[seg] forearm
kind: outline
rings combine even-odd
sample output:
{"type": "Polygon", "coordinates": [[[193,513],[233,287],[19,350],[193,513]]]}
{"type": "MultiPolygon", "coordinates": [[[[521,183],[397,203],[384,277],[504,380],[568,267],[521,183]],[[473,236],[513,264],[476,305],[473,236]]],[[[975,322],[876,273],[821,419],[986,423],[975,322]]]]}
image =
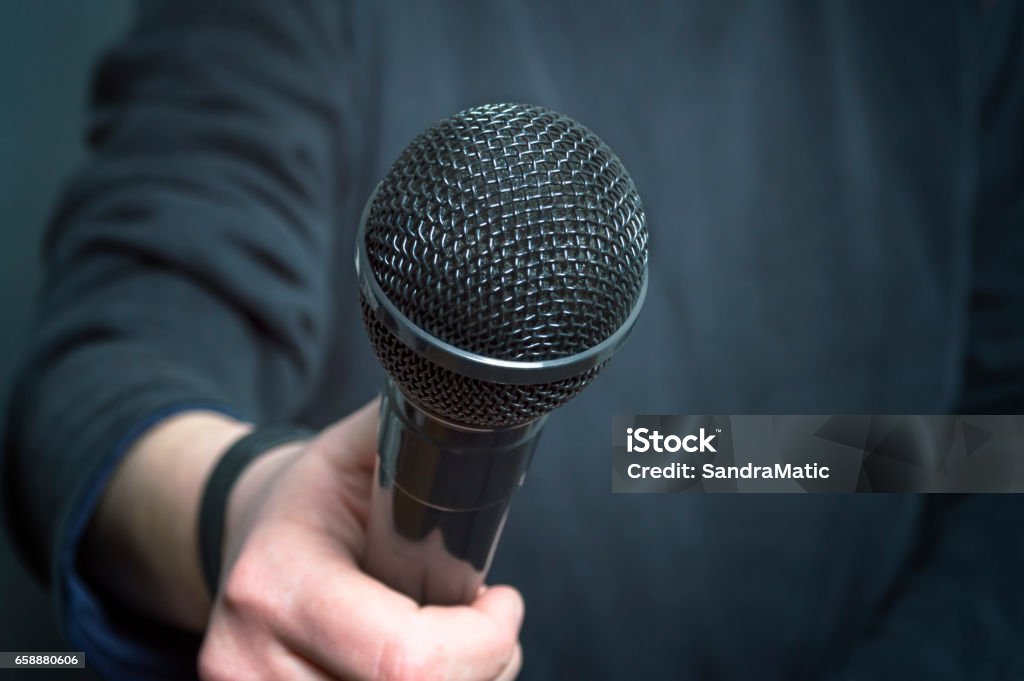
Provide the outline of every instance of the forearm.
{"type": "Polygon", "coordinates": [[[337,106],[350,93],[335,65],[336,40],[322,31],[342,20],[336,3],[278,3],[256,0],[244,3],[146,3],[137,25],[98,67],[89,140],[95,153],[70,183],[45,240],[45,280],[27,353],[19,368],[6,428],[3,500],[24,558],[41,578],[62,580],[100,490],[130,444],[153,422],[183,408],[220,411],[258,420],[286,420],[304,404],[327,344],[328,274],[336,223],[333,219],[338,159],[337,106]]]}
{"type": "Polygon", "coordinates": [[[79,565],[94,586],[113,599],[168,624],[199,631],[204,627],[211,600],[203,583],[196,550],[196,530],[199,502],[204,482],[221,454],[251,427],[247,424],[213,412],[190,411],[166,419],[141,437],[124,458],[109,483],[85,535],[79,565]]]}
{"type": "MultiPolygon", "coordinates": [[[[249,424],[213,412],[191,411],[166,419],[146,433],[127,454],[111,480],[84,536],[80,565],[92,583],[113,600],[166,624],[193,631],[205,629],[212,597],[203,579],[198,556],[197,522],[202,492],[215,464],[231,444],[251,430],[249,424]]],[[[226,525],[239,526],[246,522],[245,512],[251,499],[262,492],[280,466],[301,449],[302,442],[283,444],[263,453],[241,473],[232,488],[224,520],[226,525]]]]}

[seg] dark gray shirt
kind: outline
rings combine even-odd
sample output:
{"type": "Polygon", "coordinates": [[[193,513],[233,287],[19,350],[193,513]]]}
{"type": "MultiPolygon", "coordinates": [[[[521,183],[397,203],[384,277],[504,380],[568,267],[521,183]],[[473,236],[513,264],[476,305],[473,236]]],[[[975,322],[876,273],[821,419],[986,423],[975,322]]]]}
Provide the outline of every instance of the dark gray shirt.
{"type": "MultiPolygon", "coordinates": [[[[355,226],[370,189],[417,131],[456,111],[485,102],[518,101],[548,106],[580,120],[608,142],[631,171],[646,207],[650,232],[650,290],[633,338],[590,388],[550,418],[526,485],[517,495],[491,577],[521,587],[527,602],[524,679],[1005,679],[1024,639],[1022,503],[1012,496],[611,496],[608,458],[611,415],[623,413],[889,413],[1020,412],[1024,402],[1024,19],[1019,5],[1005,2],[919,3],[512,3],[246,1],[148,3],[136,28],[110,53],[96,79],[91,159],[69,186],[46,243],[47,276],[36,329],[8,419],[5,499],[25,554],[58,587],[72,579],[77,534],[114,462],[144,422],[179,405],[210,404],[261,421],[332,422],[370,398],[382,380],[361,326],[351,261],[355,226]]],[[[79,617],[62,588],[54,588],[68,619],[79,617]]]]}

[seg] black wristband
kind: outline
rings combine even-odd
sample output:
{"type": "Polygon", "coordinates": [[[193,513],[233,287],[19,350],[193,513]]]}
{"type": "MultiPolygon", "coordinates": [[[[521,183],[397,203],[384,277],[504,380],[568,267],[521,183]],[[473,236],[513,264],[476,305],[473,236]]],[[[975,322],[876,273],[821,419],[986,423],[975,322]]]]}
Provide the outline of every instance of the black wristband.
{"type": "Polygon", "coordinates": [[[227,502],[234,484],[242,472],[254,459],[278,445],[311,437],[313,432],[300,426],[267,426],[258,428],[236,441],[222,456],[207,479],[201,500],[197,532],[199,555],[202,571],[211,596],[215,597],[218,589],[222,559],[222,548],[227,502]]]}

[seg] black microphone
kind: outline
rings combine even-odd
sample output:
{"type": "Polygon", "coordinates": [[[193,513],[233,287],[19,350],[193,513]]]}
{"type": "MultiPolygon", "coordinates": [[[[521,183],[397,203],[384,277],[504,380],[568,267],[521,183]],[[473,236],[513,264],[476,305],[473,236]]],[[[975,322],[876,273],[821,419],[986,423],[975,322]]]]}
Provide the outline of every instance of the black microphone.
{"type": "Polygon", "coordinates": [[[380,414],[377,463],[363,566],[368,573],[422,603],[459,604],[473,601],[489,567],[513,492],[522,483],[546,416],[585,388],[627,338],[642,306],[647,284],[647,229],[642,205],[632,181],[619,159],[597,136],[572,119],[540,107],[500,103],[469,109],[442,121],[420,134],[401,154],[367,202],[359,227],[355,254],[363,318],[372,346],[387,374],[380,414]]]}

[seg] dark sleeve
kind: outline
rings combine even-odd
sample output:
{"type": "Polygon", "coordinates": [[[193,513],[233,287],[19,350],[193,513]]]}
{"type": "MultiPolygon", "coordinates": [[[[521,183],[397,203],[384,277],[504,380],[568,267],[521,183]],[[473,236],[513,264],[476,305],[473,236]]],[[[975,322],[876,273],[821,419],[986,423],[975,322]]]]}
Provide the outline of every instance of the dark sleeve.
{"type": "Polygon", "coordinates": [[[28,350],[12,396],[5,435],[3,500],[18,544],[37,573],[47,578],[83,499],[111,465],[108,459],[133,428],[183,404],[205,405],[256,420],[285,420],[301,406],[324,354],[329,313],[328,270],[334,232],[334,206],[344,148],[339,122],[358,98],[342,65],[349,64],[342,3],[264,0],[175,2],[142,4],[136,26],[102,62],[94,86],[89,160],[66,189],[44,245],[45,281],[28,350]]]}
{"type": "MultiPolygon", "coordinates": [[[[1017,494],[985,495],[932,496],[927,503],[927,528],[917,565],[876,626],[854,650],[850,659],[832,679],[846,681],[862,679],[996,680],[1018,678],[1024,646],[1024,498],[1017,494]]],[[[973,279],[962,413],[1014,414],[1024,412],[1024,13],[1018,3],[988,2],[979,37],[984,67],[980,75],[979,148],[973,279]]]]}

